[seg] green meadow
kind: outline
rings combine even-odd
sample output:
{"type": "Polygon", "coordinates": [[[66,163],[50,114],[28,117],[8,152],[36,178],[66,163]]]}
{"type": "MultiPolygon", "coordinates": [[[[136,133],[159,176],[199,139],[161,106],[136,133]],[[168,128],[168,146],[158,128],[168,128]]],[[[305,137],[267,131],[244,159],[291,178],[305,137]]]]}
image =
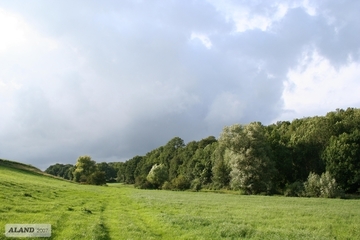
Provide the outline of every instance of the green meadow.
{"type": "Polygon", "coordinates": [[[289,198],[277,196],[254,196],[240,195],[233,192],[226,193],[204,192],[186,192],[155,190],[140,190],[127,185],[117,184],[108,184],[108,186],[94,186],[77,184],[45,175],[40,172],[25,165],[0,161],[0,239],[7,239],[4,234],[5,224],[14,223],[48,223],[52,225],[52,239],[235,239],[359,239],[360,233],[360,200],[305,198],[289,198]]]}

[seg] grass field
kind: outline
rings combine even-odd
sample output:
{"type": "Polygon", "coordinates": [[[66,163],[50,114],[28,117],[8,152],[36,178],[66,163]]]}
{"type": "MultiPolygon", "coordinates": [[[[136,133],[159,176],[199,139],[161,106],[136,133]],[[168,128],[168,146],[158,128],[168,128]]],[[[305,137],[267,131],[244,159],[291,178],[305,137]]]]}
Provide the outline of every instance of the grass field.
{"type": "Polygon", "coordinates": [[[0,164],[0,239],[7,239],[4,234],[5,224],[12,223],[50,223],[52,227],[52,239],[237,239],[241,238],[256,239],[359,239],[360,233],[360,200],[300,198],[290,198],[271,196],[248,196],[233,194],[224,194],[209,192],[184,192],[149,190],[140,190],[132,187],[119,184],[111,184],[107,187],[80,185],[42,175],[38,172],[16,166],[0,164]]]}

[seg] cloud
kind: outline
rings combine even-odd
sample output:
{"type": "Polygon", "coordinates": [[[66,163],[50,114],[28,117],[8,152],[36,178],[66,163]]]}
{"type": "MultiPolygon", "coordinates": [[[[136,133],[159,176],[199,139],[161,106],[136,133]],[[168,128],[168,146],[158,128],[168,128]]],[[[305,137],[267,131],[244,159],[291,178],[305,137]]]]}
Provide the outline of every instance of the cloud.
{"type": "Polygon", "coordinates": [[[204,35],[205,34],[195,33],[193,32],[191,35],[190,40],[198,39],[206,48],[210,49],[212,45],[211,41],[208,36],[204,35]]]}
{"type": "Polygon", "coordinates": [[[360,103],[358,96],[360,89],[360,84],[358,80],[360,78],[359,63],[349,61],[349,63],[337,69],[331,65],[330,61],[316,52],[309,52],[304,55],[299,65],[294,69],[290,69],[288,73],[288,77],[283,94],[285,109],[296,109],[296,112],[286,112],[278,118],[285,120],[295,116],[298,118],[317,115],[324,115],[328,112],[334,110],[334,105],[337,108],[358,107],[360,103]]]}
{"type": "Polygon", "coordinates": [[[358,106],[354,90],[358,87],[355,79],[359,74],[359,48],[358,3],[340,4],[329,1],[271,1],[267,2],[231,1],[120,1],[61,1],[57,2],[39,1],[12,1],[0,4],[0,29],[6,37],[0,40],[0,102],[0,114],[4,117],[0,126],[0,157],[22,161],[44,168],[57,162],[74,163],[79,155],[89,154],[98,161],[126,160],[136,155],[142,155],[178,135],[186,141],[198,140],[211,135],[218,136],[225,125],[258,121],[268,124],[283,117],[289,119],[310,114],[324,114],[324,110],[331,110],[349,105],[358,106]],[[322,104],[312,104],[307,99],[314,99],[322,104]]]}

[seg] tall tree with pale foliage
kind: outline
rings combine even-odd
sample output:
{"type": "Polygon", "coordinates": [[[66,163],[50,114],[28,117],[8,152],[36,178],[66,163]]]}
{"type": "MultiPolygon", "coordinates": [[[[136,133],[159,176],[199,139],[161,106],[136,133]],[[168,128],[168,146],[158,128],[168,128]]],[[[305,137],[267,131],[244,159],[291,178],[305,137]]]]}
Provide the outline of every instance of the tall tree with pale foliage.
{"type": "Polygon", "coordinates": [[[164,164],[155,164],[151,169],[146,179],[156,187],[161,187],[164,182],[168,180],[168,171],[164,164]]]}
{"type": "Polygon", "coordinates": [[[264,128],[259,122],[254,122],[247,125],[241,125],[237,124],[230,126],[224,128],[218,142],[226,148],[225,157],[231,168],[230,177],[231,177],[230,184],[231,188],[238,190],[242,190],[244,193],[249,194],[268,193],[272,187],[272,183],[271,179],[275,172],[274,163],[272,162],[270,157],[271,151],[270,147],[266,139],[264,128]]]}

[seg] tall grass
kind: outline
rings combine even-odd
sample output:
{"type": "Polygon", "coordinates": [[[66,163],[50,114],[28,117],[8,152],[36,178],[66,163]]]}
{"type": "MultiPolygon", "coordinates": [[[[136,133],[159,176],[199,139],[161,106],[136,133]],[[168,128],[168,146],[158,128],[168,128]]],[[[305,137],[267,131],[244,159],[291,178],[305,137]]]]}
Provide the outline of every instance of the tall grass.
{"type": "Polygon", "coordinates": [[[9,167],[0,166],[0,239],[5,239],[4,226],[9,223],[50,223],[52,227],[52,239],[237,239],[241,238],[256,239],[357,239],[360,234],[360,200],[270,197],[264,196],[249,196],[233,194],[223,194],[208,192],[185,192],[150,190],[141,190],[120,184],[111,184],[107,187],[83,185],[76,184],[9,167]]]}

